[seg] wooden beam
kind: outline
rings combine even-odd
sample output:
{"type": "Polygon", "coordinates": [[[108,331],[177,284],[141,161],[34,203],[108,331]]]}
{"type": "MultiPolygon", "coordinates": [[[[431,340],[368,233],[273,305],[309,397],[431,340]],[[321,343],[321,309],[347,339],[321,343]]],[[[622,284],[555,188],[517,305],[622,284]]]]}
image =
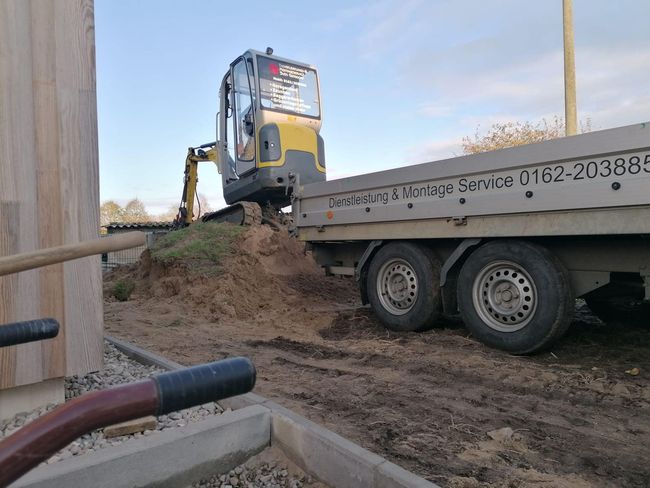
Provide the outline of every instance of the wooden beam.
{"type": "MultiPolygon", "coordinates": [[[[99,236],[99,207],[93,0],[0,0],[0,148],[0,257],[93,240],[99,236]]],[[[49,341],[0,349],[0,389],[36,383],[46,379],[101,369],[103,358],[103,318],[100,262],[98,257],[90,256],[66,263],[0,277],[0,323],[34,319],[46,316],[56,318],[62,325],[58,338],[49,341]]]]}

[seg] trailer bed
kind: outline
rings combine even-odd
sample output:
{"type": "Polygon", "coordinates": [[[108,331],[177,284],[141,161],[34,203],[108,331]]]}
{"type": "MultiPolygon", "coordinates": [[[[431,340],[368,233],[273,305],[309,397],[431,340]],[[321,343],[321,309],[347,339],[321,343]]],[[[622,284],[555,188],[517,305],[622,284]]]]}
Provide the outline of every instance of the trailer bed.
{"type": "Polygon", "coordinates": [[[650,122],[523,146],[427,163],[303,186],[295,195],[294,215],[301,240],[312,241],[405,238],[568,235],[650,234],[650,122]]]}

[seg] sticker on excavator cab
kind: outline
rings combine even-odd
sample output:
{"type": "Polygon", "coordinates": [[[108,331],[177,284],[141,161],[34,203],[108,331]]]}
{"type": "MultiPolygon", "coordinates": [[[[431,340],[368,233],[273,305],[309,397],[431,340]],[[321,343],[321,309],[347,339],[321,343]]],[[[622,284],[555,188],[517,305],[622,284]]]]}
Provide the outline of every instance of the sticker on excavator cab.
{"type": "Polygon", "coordinates": [[[261,56],[257,57],[260,91],[260,101],[263,109],[313,118],[320,118],[320,105],[318,93],[318,84],[316,71],[311,68],[281,61],[261,56]]]}

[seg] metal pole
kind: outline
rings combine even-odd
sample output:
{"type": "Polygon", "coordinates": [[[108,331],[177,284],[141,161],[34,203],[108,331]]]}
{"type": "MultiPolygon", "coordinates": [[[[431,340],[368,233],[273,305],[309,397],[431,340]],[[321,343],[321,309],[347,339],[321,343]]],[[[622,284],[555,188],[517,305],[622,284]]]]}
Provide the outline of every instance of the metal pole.
{"type": "Polygon", "coordinates": [[[565,90],[565,124],[566,136],[576,135],[577,131],[576,85],[575,76],[575,61],[574,42],[573,23],[572,0],[563,0],[563,22],[564,44],[564,68],[565,90]]]}

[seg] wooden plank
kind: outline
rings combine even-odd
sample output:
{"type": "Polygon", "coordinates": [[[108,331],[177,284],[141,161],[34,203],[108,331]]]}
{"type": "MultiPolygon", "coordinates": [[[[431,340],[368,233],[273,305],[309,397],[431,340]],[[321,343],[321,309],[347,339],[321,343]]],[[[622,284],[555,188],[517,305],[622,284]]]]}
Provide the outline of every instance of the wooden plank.
{"type": "MultiPolygon", "coordinates": [[[[59,160],[51,156],[58,154],[60,146],[59,133],[58,100],[56,89],[56,44],[50,41],[55,37],[55,25],[52,21],[55,10],[54,2],[41,2],[37,5],[40,15],[32,15],[32,70],[34,93],[34,111],[37,173],[39,248],[63,244],[62,219],[61,206],[52,207],[50,202],[62,202],[60,181],[61,175],[59,160]]],[[[53,265],[43,269],[40,274],[41,316],[56,317],[61,323],[65,322],[64,300],[59,290],[64,289],[63,269],[62,265],[53,265]]],[[[43,377],[47,378],[65,375],[65,344],[66,328],[62,327],[57,337],[48,346],[43,348],[43,377]]]]}
{"type": "Polygon", "coordinates": [[[105,438],[110,438],[140,432],[147,430],[154,430],[157,425],[157,419],[153,415],[128,421],[117,424],[104,428],[104,434],[105,438]]]}
{"type": "MultiPolygon", "coordinates": [[[[0,253],[5,249],[12,249],[18,246],[13,242],[17,236],[9,231],[13,225],[17,225],[17,203],[5,202],[0,202],[0,253]]],[[[0,277],[0,323],[9,323],[16,315],[13,299],[16,295],[16,288],[17,276],[0,277]]],[[[0,351],[0,390],[14,384],[14,377],[16,357],[16,347],[7,347],[0,351]]],[[[2,136],[2,131],[0,131],[0,150],[5,149],[2,136]]],[[[0,191],[3,191],[2,184],[3,178],[0,178],[0,191]]],[[[0,37],[0,45],[2,45],[2,40],[0,37]]],[[[0,51],[0,59],[2,59],[2,54],[0,51]]]]}
{"type": "MultiPolygon", "coordinates": [[[[12,57],[9,52],[15,45],[15,35],[3,19],[19,18],[19,14],[16,10],[16,5],[5,2],[0,2],[0,72],[2,76],[0,84],[0,115],[0,245],[0,254],[7,254],[18,248],[17,235],[10,230],[18,225],[18,204],[15,185],[9,183],[15,180],[15,168],[9,162],[13,160],[12,128],[14,90],[15,80],[7,75],[13,68],[12,57]]],[[[0,277],[0,322],[9,322],[15,315],[15,309],[13,299],[16,293],[17,276],[0,277]]],[[[0,389],[12,385],[14,376],[16,356],[16,348],[5,348],[0,354],[0,389]]]]}
{"type": "MultiPolygon", "coordinates": [[[[71,56],[65,51],[57,49],[57,85],[59,104],[61,138],[66,141],[59,153],[63,175],[61,179],[62,193],[75,195],[67,203],[63,218],[64,240],[69,243],[84,241],[98,237],[99,205],[96,98],[95,87],[94,17],[92,1],[83,0],[70,0],[61,3],[55,13],[56,44],[74,47],[75,55],[71,56]]],[[[66,320],[76,324],[75,333],[66,335],[66,345],[68,352],[66,375],[101,368],[103,357],[103,311],[100,257],[94,256],[64,264],[64,279],[66,284],[65,303],[66,320]]]]}
{"type": "MultiPolygon", "coordinates": [[[[0,253],[4,254],[33,249],[37,246],[37,235],[34,223],[36,219],[36,179],[34,161],[34,143],[33,100],[31,62],[31,9],[29,3],[3,0],[0,31],[2,50],[0,57],[0,75],[2,90],[2,109],[0,127],[0,144],[4,149],[0,164],[3,168],[0,180],[0,199],[4,204],[1,209],[9,214],[0,216],[0,220],[5,221],[8,232],[2,239],[0,253]]],[[[42,365],[41,344],[28,344],[0,352],[8,358],[0,362],[4,365],[0,374],[0,387],[39,381],[42,376],[40,372],[42,365]]],[[[3,287],[3,295],[0,299],[1,307],[7,311],[11,310],[9,319],[25,320],[37,317],[39,304],[38,287],[38,273],[32,272],[11,278],[8,285],[3,287]]],[[[4,320],[7,316],[7,312],[1,314],[4,320]]]]}
{"type": "MultiPolygon", "coordinates": [[[[31,20],[32,16],[31,4],[22,1],[20,20],[12,27],[16,34],[15,40],[18,45],[11,48],[10,56],[18,57],[14,64],[16,75],[22,86],[14,88],[14,92],[20,90],[20,98],[16,99],[15,111],[22,113],[20,124],[12,133],[13,152],[11,164],[16,167],[15,176],[19,212],[17,226],[9,232],[17,233],[19,250],[35,250],[38,246],[38,226],[37,201],[33,195],[37,195],[37,175],[35,134],[33,76],[31,59],[33,55],[31,20]]],[[[43,379],[44,360],[42,343],[34,343],[17,347],[13,384],[20,385],[38,382],[43,379]]],[[[40,272],[33,271],[18,276],[15,303],[15,313],[22,321],[40,317],[40,299],[39,286],[40,272]]]]}
{"type": "MultiPolygon", "coordinates": [[[[0,0],[0,148],[0,257],[88,240],[98,236],[99,206],[93,2],[89,0],[0,0]]],[[[66,374],[80,374],[100,369],[102,365],[102,331],[101,270],[98,257],[90,257],[73,263],[61,264],[0,278],[0,323],[51,316],[61,321],[61,331],[57,340],[0,349],[0,389],[18,385],[23,385],[66,374]]]]}

